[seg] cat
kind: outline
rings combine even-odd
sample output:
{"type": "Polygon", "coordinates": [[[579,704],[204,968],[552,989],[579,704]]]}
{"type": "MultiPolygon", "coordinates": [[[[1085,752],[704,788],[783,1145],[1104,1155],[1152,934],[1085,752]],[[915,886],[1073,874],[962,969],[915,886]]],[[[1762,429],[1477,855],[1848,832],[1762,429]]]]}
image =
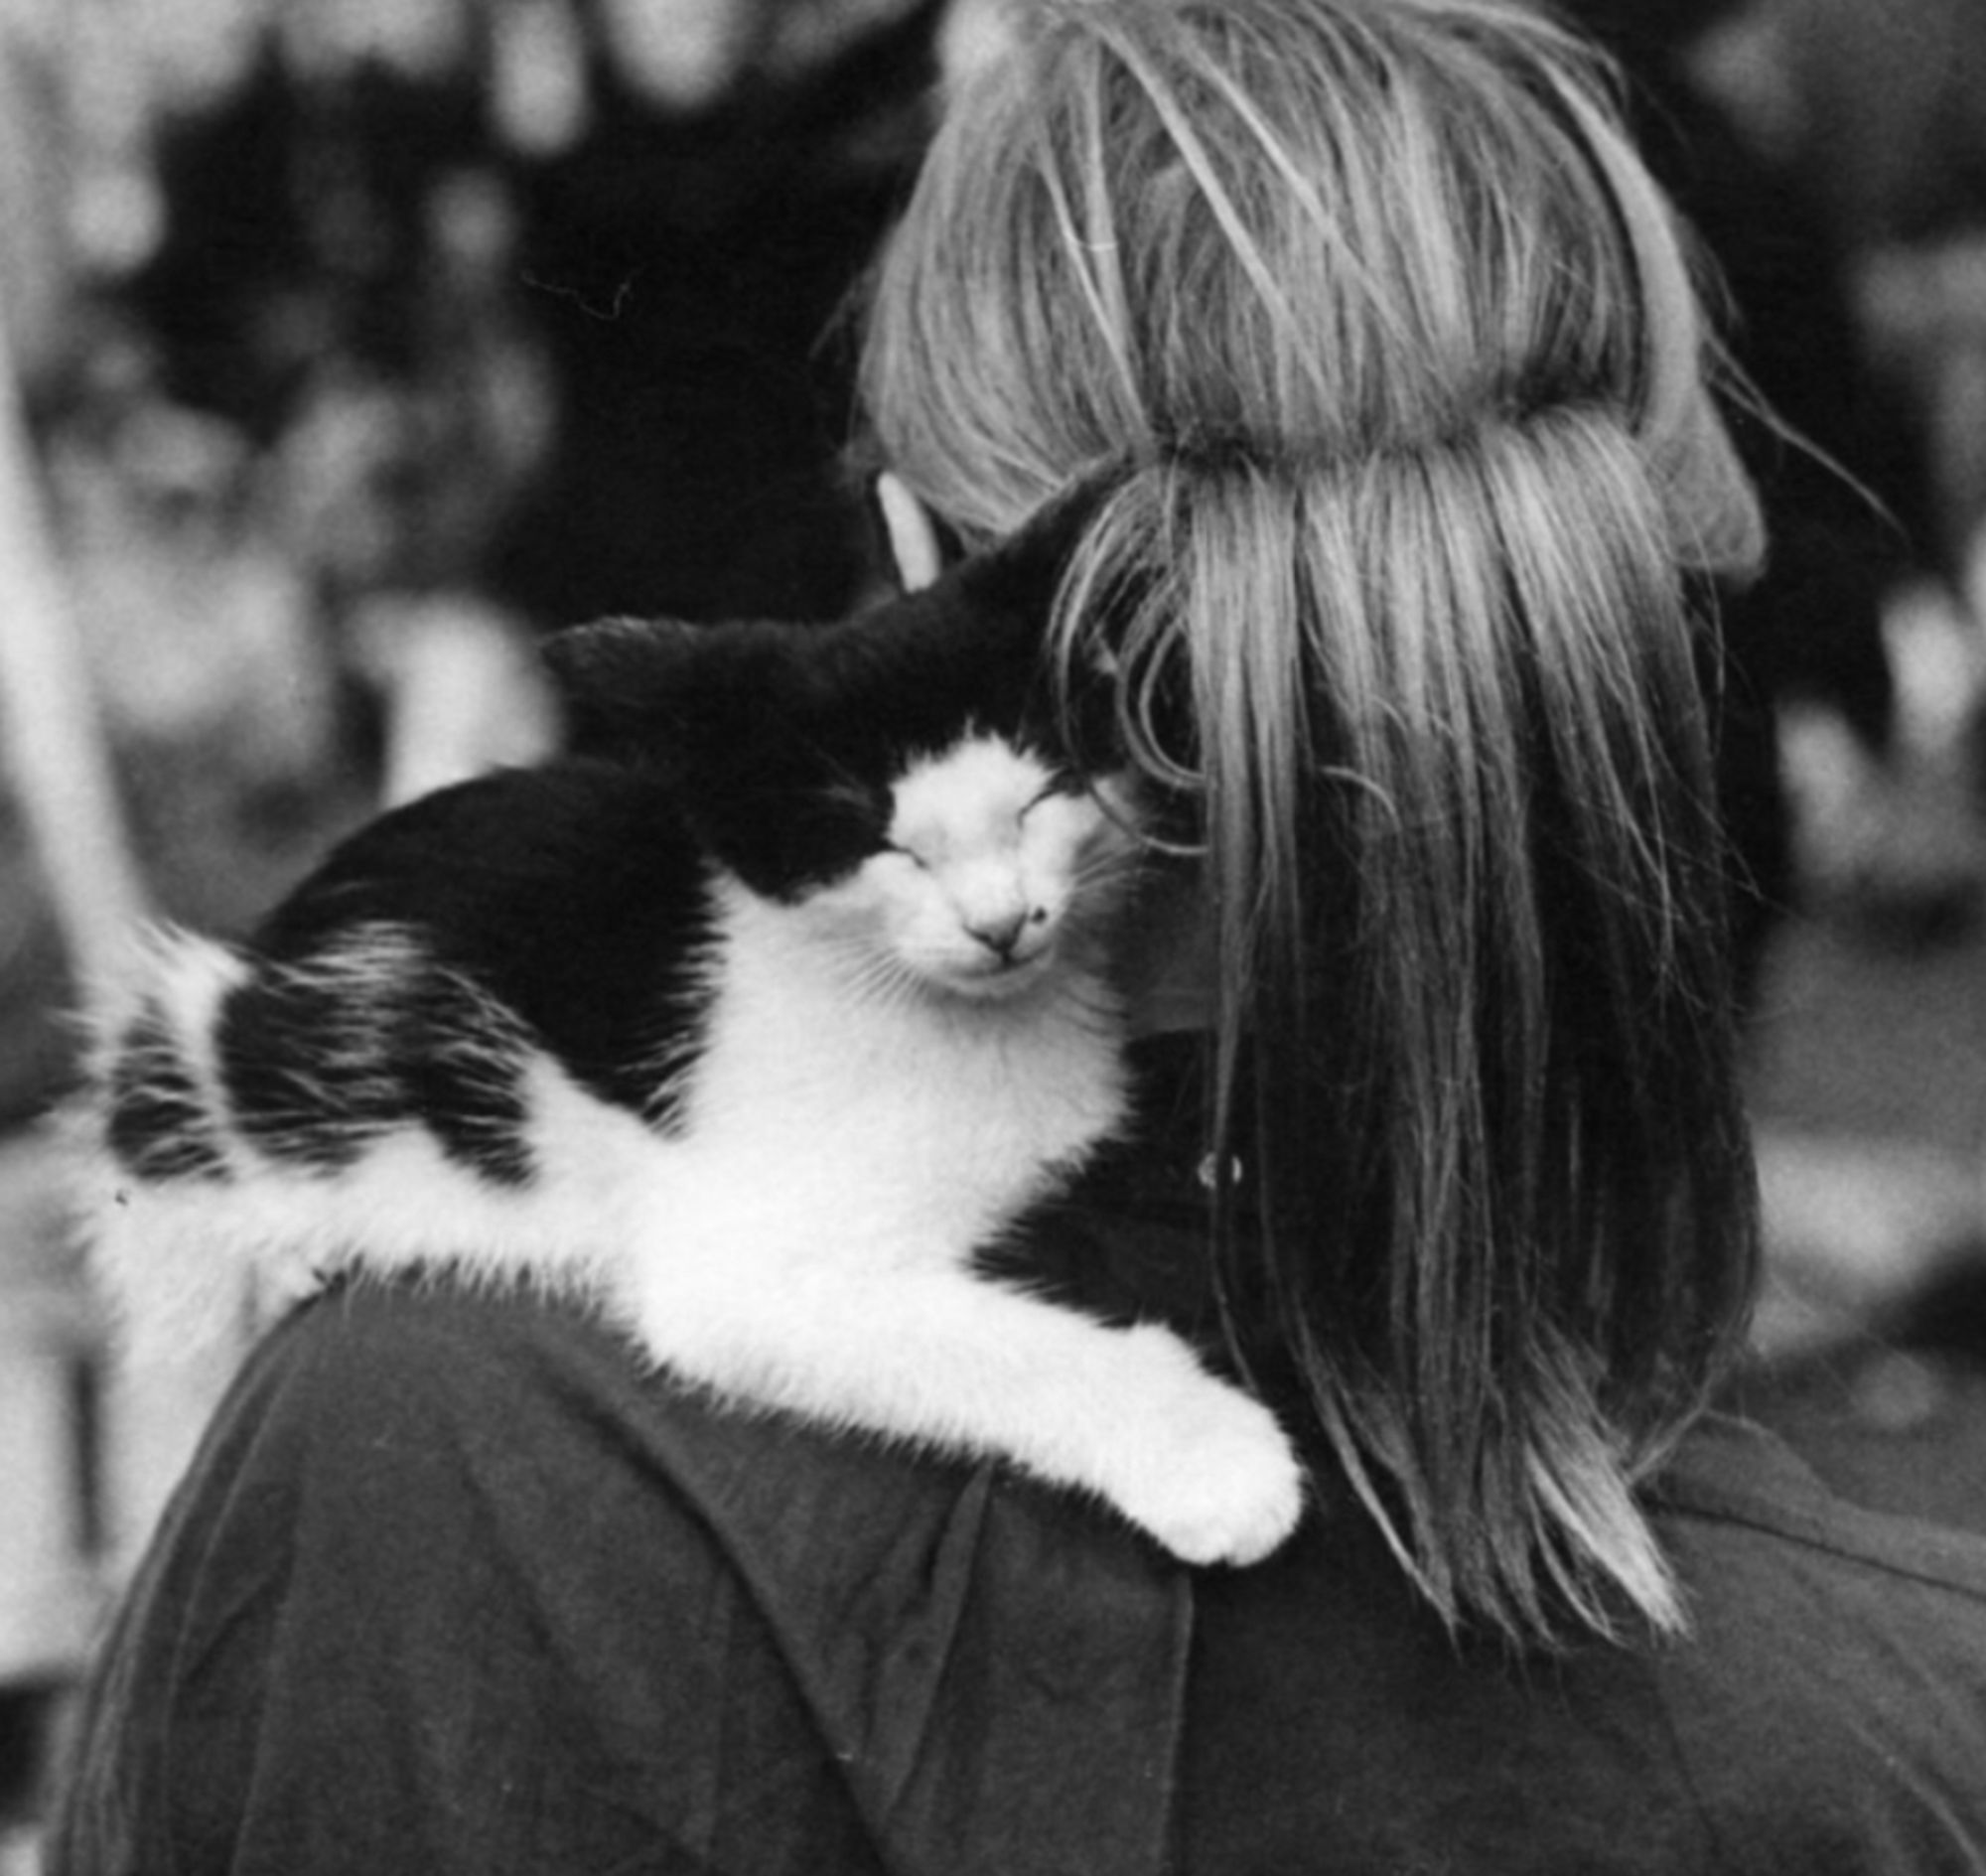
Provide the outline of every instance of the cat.
{"type": "Polygon", "coordinates": [[[134,1334],[169,1344],[228,1316],[256,1285],[288,1303],[341,1274],[440,1270],[467,1281],[532,1281],[598,1301],[661,1370],[724,1400],[953,1453],[1000,1456],[1048,1482],[1096,1494],[1183,1560],[1243,1564],[1276,1548],[1302,1515],[1302,1472],[1275,1418],[1157,1324],[1115,1328],[983,1272],[974,1261],[1126,1124],[1130,1098],[1112,939],[1136,898],[1142,849],[1139,796],[1114,754],[1108,677],[1079,674],[1058,698],[1044,677],[1044,623],[1085,504],[1070,500],[928,587],[828,626],[608,622],[555,635],[547,651],[571,712],[570,754],[538,768],[481,778],[387,813],[335,851],[242,946],[174,931],[157,935],[135,1003],[107,1033],[82,1109],[92,1260],[134,1334]]]}

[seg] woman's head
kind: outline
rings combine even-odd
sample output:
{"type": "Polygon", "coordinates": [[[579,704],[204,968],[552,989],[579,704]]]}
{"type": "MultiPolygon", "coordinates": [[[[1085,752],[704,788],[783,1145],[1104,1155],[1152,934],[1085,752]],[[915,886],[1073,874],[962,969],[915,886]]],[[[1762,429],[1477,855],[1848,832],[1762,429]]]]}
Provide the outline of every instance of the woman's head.
{"type": "Polygon", "coordinates": [[[1481,416],[1591,396],[1626,413],[1658,475],[1682,555],[1702,565],[1737,565],[1758,555],[1757,513],[1702,392],[1701,322],[1669,213],[1605,106],[1587,54],[1518,0],[1020,0],[1012,54],[974,72],[955,99],[881,271],[865,372],[869,409],[899,474],[965,532],[1003,533],[1080,468],[1123,454],[1230,446],[1324,456],[1419,444],[1481,416]]]}
{"type": "Polygon", "coordinates": [[[1064,596],[1066,632],[1079,636],[1099,590],[1136,594],[1126,658],[1126,718],[1149,767],[1198,805],[1217,955],[1217,1126],[1246,1149],[1265,1228],[1228,1233],[1224,1274],[1242,1347],[1289,1368],[1353,1482],[1440,1609],[1529,1635],[1633,1609],[1672,1622],[1673,1592],[1630,1489],[1693,1408],[1736,1324],[1752,1276],[1750,1172],[1734,1082],[1696,630],[1683,603],[1687,576],[1745,570],[1760,552],[1758,514],[1705,391],[1706,341],[1680,239],[1576,43],[1510,0],[1058,0],[1019,11],[1017,48],[961,88],[875,282],[864,390],[877,441],[899,476],[968,539],[1004,531],[1073,476],[1128,461],[1064,596]]]}

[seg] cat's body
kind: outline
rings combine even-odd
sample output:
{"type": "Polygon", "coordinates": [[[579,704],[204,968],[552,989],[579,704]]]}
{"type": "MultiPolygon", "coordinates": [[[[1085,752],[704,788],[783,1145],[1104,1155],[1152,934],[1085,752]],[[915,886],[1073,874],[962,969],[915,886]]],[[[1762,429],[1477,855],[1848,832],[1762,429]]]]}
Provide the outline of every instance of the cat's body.
{"type": "Polygon", "coordinates": [[[1039,649],[1059,545],[1023,545],[844,628],[598,629],[565,653],[587,756],[455,789],[386,817],[343,847],[241,949],[183,935],[161,938],[136,1004],[108,1039],[89,1115],[93,1256],[137,1333],[167,1342],[229,1317],[251,1291],[291,1298],[338,1274],[444,1268],[459,1279],[543,1282],[601,1301],[671,1373],[731,1399],[949,1450],[1004,1455],[1046,1479],[1097,1492],[1187,1559],[1246,1561],[1274,1546],[1299,1515],[1300,1473],[1267,1412],[1206,1373],[1168,1331],[1112,1329],[976,1273],[973,1260],[1125,1122],[1128,1098],[1111,935],[1132,889],[1139,842],[1129,791],[1076,776],[1053,751],[1066,728],[1044,708],[1039,649]]]}

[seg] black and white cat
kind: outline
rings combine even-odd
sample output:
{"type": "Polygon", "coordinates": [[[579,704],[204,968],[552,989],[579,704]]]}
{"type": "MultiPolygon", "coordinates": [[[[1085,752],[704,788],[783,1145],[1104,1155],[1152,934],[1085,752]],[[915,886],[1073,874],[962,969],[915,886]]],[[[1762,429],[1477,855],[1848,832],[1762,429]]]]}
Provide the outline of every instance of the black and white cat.
{"type": "Polygon", "coordinates": [[[1050,699],[1042,632],[1082,504],[1067,505],[922,591],[833,627],[603,625],[560,636],[552,654],[575,717],[574,756],[449,790],[387,815],[344,844],[240,948],[178,933],[158,936],[135,1002],[108,1034],[83,1119],[92,1258],[135,1338],[167,1344],[236,1315],[250,1290],[296,1298],[340,1273],[437,1269],[470,1281],[537,1281],[599,1300],[663,1369],[726,1399],[951,1451],[1002,1455],[1045,1480],[1096,1493],[1183,1559],[1247,1563],[1280,1543],[1302,1512],[1301,1470],[1272,1416],[1154,1324],[1118,1330],[979,1273],[973,1259],[1124,1124],[1129,1104],[1112,936],[1135,892],[1141,846],[1133,790],[1064,752],[1108,743],[1108,696],[1050,699]]]}

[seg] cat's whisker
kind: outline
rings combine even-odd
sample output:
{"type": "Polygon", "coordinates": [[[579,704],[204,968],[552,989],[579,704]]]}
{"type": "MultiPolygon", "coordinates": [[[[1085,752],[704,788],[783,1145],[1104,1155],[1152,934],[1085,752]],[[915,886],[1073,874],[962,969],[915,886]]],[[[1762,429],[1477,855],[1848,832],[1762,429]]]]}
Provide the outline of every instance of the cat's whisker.
{"type": "Polygon", "coordinates": [[[1139,872],[1148,862],[1141,846],[1111,844],[1107,845],[1094,845],[1078,859],[1072,876],[1077,884],[1100,883],[1139,872]]]}
{"type": "Polygon", "coordinates": [[[847,981],[852,995],[888,1007],[899,1007],[913,999],[919,992],[919,980],[906,963],[892,953],[861,939],[850,938],[842,941],[837,950],[848,971],[847,981]]]}

